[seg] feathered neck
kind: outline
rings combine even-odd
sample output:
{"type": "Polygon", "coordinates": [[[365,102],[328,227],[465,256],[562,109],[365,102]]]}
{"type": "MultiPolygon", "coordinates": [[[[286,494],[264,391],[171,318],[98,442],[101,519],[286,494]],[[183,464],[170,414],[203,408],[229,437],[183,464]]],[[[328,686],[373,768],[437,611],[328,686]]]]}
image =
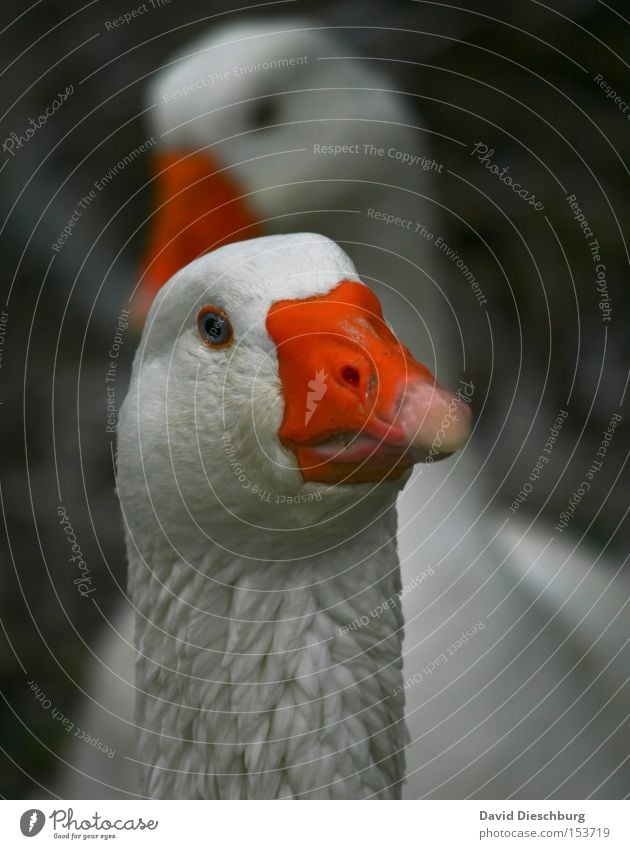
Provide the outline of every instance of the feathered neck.
{"type": "MultiPolygon", "coordinates": [[[[188,563],[165,545],[156,545],[141,558],[135,546],[130,546],[130,592],[138,611],[136,627],[138,697],[136,710],[143,793],[158,798],[399,798],[404,768],[405,732],[402,697],[393,693],[401,680],[402,611],[398,597],[400,578],[396,547],[396,513],[392,504],[378,519],[343,541],[332,539],[327,551],[319,531],[319,554],[289,559],[301,546],[285,532],[285,551],[276,543],[277,560],[256,559],[242,539],[234,544],[249,553],[234,554],[213,543],[188,563]]],[[[264,532],[258,532],[258,552],[271,554],[264,532]]]]}

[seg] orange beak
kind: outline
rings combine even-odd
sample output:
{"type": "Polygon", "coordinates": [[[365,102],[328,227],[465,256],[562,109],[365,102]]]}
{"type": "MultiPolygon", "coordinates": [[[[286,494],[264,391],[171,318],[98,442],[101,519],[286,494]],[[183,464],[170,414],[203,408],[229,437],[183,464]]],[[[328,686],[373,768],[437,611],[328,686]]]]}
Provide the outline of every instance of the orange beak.
{"type": "Polygon", "coordinates": [[[285,405],[279,436],[283,444],[295,453],[304,479],[332,484],[396,479],[417,462],[437,460],[464,446],[470,432],[471,413],[468,405],[439,385],[429,371],[397,340],[383,319],[380,303],[372,291],[359,282],[344,280],[326,295],[276,302],[269,310],[266,325],[276,347],[285,405]]]}
{"type": "Polygon", "coordinates": [[[170,151],[157,154],[154,160],[154,216],[146,255],[142,264],[140,282],[132,307],[132,321],[135,326],[141,326],[156,293],[178,270],[201,255],[226,243],[254,237],[262,233],[226,169],[222,169],[207,151],[195,152],[170,151]]]}

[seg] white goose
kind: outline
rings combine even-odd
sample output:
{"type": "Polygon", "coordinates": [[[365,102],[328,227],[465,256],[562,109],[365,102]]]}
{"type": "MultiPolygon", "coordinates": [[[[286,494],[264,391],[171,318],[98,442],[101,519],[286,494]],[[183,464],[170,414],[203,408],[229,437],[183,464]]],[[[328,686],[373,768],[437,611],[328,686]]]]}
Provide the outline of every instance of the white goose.
{"type": "MultiPolygon", "coordinates": [[[[430,200],[434,166],[426,145],[426,133],[384,76],[358,60],[325,58],[349,54],[348,47],[327,31],[294,18],[225,26],[191,46],[155,78],[149,98],[153,132],[160,143],[156,172],[159,201],[144,281],[133,300],[142,318],[155,291],[176,269],[218,244],[262,232],[316,229],[342,244],[362,277],[377,293],[400,336],[443,383],[456,387],[463,364],[456,321],[432,273],[434,248],[402,222],[424,223],[430,232],[442,232],[430,200]],[[404,164],[404,153],[420,157],[414,165],[404,164]],[[389,225],[376,212],[394,216],[389,225]],[[419,310],[415,316],[401,293],[419,310]]],[[[600,732],[591,745],[588,735],[595,709],[585,694],[591,679],[570,671],[579,656],[570,635],[578,623],[567,603],[559,616],[535,599],[550,581],[557,597],[567,600],[578,584],[583,598],[597,598],[602,590],[592,584],[592,554],[579,558],[557,538],[548,548],[550,532],[536,532],[517,516],[510,520],[509,535],[493,536],[502,523],[486,510],[487,499],[477,491],[475,459],[469,446],[448,468],[422,466],[399,498],[400,529],[398,536],[407,624],[403,673],[411,743],[407,750],[406,795],[455,797],[475,793],[498,799],[508,793],[528,797],[562,793],[575,798],[586,795],[611,773],[606,791],[622,780],[614,737],[607,738],[617,719],[598,717],[600,732]],[[447,651],[479,620],[486,628],[452,655],[447,651]]],[[[80,724],[118,752],[111,760],[81,743],[68,756],[75,770],[60,792],[69,798],[139,792],[133,775],[122,768],[134,763],[132,609],[123,609],[96,654],[103,659],[86,688],[94,700],[80,724]]],[[[605,667],[619,644],[617,619],[590,651],[605,667]]],[[[378,615],[370,620],[370,629],[382,621],[378,615]]]]}
{"type": "Polygon", "coordinates": [[[141,793],[157,798],[399,798],[404,771],[405,734],[401,668],[402,615],[395,601],[401,585],[396,546],[395,499],[413,463],[460,449],[468,435],[470,415],[467,405],[436,385],[427,370],[412,359],[383,321],[378,300],[359,280],[351,261],[333,242],[319,235],[266,237],[226,246],[182,269],[159,294],[147,320],[118,427],[119,492],[127,530],[130,597],[136,609],[138,758],[141,763],[141,793]],[[380,605],[387,607],[368,629],[354,626],[380,605]]]}

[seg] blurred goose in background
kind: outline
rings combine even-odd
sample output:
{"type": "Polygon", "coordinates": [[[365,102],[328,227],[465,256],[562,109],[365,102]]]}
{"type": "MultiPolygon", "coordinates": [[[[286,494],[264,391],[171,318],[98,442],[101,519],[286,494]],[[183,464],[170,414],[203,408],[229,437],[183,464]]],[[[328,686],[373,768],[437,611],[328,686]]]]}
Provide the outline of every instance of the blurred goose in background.
{"type": "MultiPolygon", "coordinates": [[[[271,22],[228,24],[191,45],[156,75],[149,92],[150,116],[161,150],[155,161],[156,202],[146,263],[132,302],[138,326],[158,289],[182,266],[220,245],[264,233],[315,231],[334,239],[351,258],[359,276],[375,291],[398,337],[439,380],[483,412],[483,392],[467,380],[460,328],[448,300],[449,287],[462,284],[433,278],[431,241],[425,235],[443,233],[433,183],[442,166],[431,158],[428,132],[383,75],[349,56],[347,45],[311,22],[281,18],[271,22]]],[[[622,626],[614,600],[620,592],[595,582],[594,559],[542,523],[494,515],[482,485],[483,466],[493,458],[476,456],[474,439],[449,466],[417,468],[399,501],[399,550],[402,572],[401,602],[407,619],[402,686],[411,741],[407,749],[406,796],[462,797],[614,795],[628,776],[618,748],[619,700],[613,700],[628,653],[618,651],[622,626]],[[590,634],[573,605],[557,601],[576,597],[606,606],[608,628],[590,634]],[[605,686],[589,687],[595,671],[606,669],[605,686]]],[[[107,762],[85,746],[70,754],[71,771],[62,791],[68,797],[140,792],[132,771],[137,730],[133,723],[132,610],[126,601],[98,653],[102,661],[86,690],[95,696],[84,725],[106,740],[116,733],[118,757],[107,762]]],[[[370,633],[384,614],[376,607],[359,629],[370,633]]]]}

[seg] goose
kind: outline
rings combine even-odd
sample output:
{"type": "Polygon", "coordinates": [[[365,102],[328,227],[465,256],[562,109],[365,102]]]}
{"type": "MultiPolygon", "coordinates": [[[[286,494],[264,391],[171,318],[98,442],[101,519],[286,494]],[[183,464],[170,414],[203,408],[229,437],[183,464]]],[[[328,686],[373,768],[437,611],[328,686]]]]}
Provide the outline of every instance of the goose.
{"type": "MultiPolygon", "coordinates": [[[[461,283],[436,270],[438,253],[414,225],[442,234],[433,182],[443,177],[431,153],[430,134],[380,68],[353,58],[342,36],[311,21],[280,17],[270,22],[252,19],[217,27],[173,57],[155,77],[147,94],[152,133],[159,145],[154,165],[156,201],[147,253],[131,304],[139,327],[158,289],[184,265],[220,245],[265,233],[316,231],[334,239],[351,258],[359,275],[376,294],[398,336],[441,382],[468,395],[469,383],[457,320],[448,301],[448,288],[461,283]],[[417,156],[413,165],[403,155],[417,156]]],[[[417,464],[399,497],[397,546],[402,570],[400,602],[406,621],[403,661],[403,686],[408,730],[406,796],[456,798],[468,795],[542,797],[562,793],[577,799],[588,795],[610,774],[604,793],[624,785],[614,736],[616,700],[596,714],[585,663],[573,669],[583,650],[572,637],[581,620],[569,605],[576,586],[585,598],[598,598],[602,589],[593,577],[594,554],[579,560],[568,535],[550,541],[552,530],[519,516],[506,518],[493,510],[482,480],[483,463],[492,463],[492,456],[478,456],[474,437],[449,465],[417,464]],[[566,600],[560,617],[539,599],[550,583],[554,598],[566,600]]],[[[112,760],[79,743],[67,758],[71,766],[58,794],[67,798],[141,795],[137,778],[133,633],[134,609],[125,601],[109,622],[85,688],[90,698],[79,723],[118,752],[112,760]]],[[[606,670],[620,643],[609,628],[592,646],[589,658],[606,670]]],[[[353,624],[364,640],[369,629],[360,621],[353,624]]],[[[482,410],[481,390],[475,387],[472,400],[482,410]]],[[[381,625],[382,614],[370,619],[370,628],[381,625]]]]}
{"type": "Polygon", "coordinates": [[[127,534],[130,598],[136,610],[138,754],[141,792],[153,798],[399,798],[404,774],[404,728],[401,661],[402,616],[394,600],[401,587],[396,547],[396,498],[414,463],[441,458],[462,447],[470,431],[469,405],[437,384],[392,333],[371,290],[361,282],[351,261],[332,240],[311,233],[259,238],[222,247],[180,270],[155,299],[135,358],[129,391],[120,412],[118,431],[118,488],[127,534]],[[352,626],[383,604],[388,607],[371,629],[352,626]]]}

